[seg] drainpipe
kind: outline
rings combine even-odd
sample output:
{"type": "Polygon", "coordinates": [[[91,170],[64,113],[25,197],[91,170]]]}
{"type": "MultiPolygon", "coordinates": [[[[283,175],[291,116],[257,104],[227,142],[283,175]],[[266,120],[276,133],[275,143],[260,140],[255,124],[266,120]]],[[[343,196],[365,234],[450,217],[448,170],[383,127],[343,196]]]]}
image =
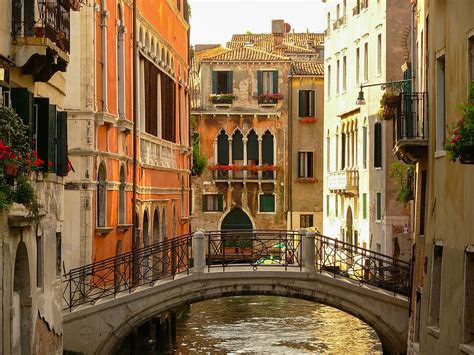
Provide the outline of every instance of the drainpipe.
{"type": "Polygon", "coordinates": [[[290,230],[293,230],[293,218],[292,195],[292,164],[293,158],[292,160],[293,155],[292,148],[292,120],[293,116],[292,107],[293,107],[292,102],[292,92],[293,76],[290,71],[288,78],[288,144],[287,148],[288,152],[288,187],[287,185],[288,191],[288,209],[290,221],[290,230]]]}
{"type": "Polygon", "coordinates": [[[137,171],[137,123],[138,119],[137,115],[138,103],[137,80],[138,51],[137,44],[137,15],[136,0],[133,0],[132,6],[133,28],[132,40],[133,50],[133,58],[132,62],[133,68],[133,82],[132,86],[133,96],[133,104],[132,108],[133,112],[133,138],[132,136],[133,144],[133,170],[132,193],[132,251],[136,248],[135,236],[136,236],[138,222],[136,216],[136,208],[137,204],[136,199],[137,171]]]}
{"type": "Polygon", "coordinates": [[[411,48],[412,46],[411,55],[411,63],[412,61],[411,70],[412,92],[416,92],[417,90],[416,80],[417,64],[417,54],[416,56],[417,50],[417,31],[416,14],[416,10],[417,6],[415,1],[412,4],[412,23],[411,25],[412,29],[412,33],[411,48]]]}
{"type": "Polygon", "coordinates": [[[107,79],[107,17],[110,15],[106,8],[106,0],[102,0],[101,5],[102,9],[101,18],[101,39],[102,43],[101,48],[102,73],[102,112],[108,112],[107,101],[107,94],[108,90],[107,79]]]}

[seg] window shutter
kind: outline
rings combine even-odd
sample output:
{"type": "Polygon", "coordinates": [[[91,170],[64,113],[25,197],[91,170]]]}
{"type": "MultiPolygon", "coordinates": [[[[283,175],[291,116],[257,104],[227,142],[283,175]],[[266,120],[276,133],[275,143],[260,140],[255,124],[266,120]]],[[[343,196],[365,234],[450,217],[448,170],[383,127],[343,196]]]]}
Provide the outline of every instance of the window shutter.
{"type": "Polygon", "coordinates": [[[382,166],[381,155],[381,127],[381,123],[377,122],[376,124],[375,122],[374,137],[374,167],[380,167],[382,166]]]}
{"type": "Polygon", "coordinates": [[[57,116],[56,105],[49,105],[49,124],[48,147],[48,161],[52,163],[52,171],[56,172],[57,165],[56,158],[56,154],[57,132],[57,116]]]}
{"type": "Polygon", "coordinates": [[[33,139],[33,132],[34,124],[33,119],[34,115],[33,110],[33,94],[25,88],[11,88],[11,99],[13,108],[22,119],[24,123],[28,126],[28,135],[31,142],[33,139]]]}
{"type": "Polygon", "coordinates": [[[299,117],[305,117],[306,109],[305,95],[305,91],[303,90],[299,90],[299,117]]]}
{"type": "Polygon", "coordinates": [[[277,93],[279,92],[278,89],[278,70],[274,70],[272,74],[273,74],[273,93],[277,93]]]}
{"type": "Polygon", "coordinates": [[[364,126],[363,129],[363,168],[365,169],[367,166],[367,127],[364,126]]]}
{"type": "Polygon", "coordinates": [[[205,212],[206,210],[206,195],[203,194],[202,197],[202,211],[205,212]]]}
{"type": "Polygon", "coordinates": [[[57,176],[66,176],[68,172],[67,169],[68,154],[67,135],[67,113],[62,111],[57,111],[57,153],[56,164],[57,162],[56,171],[57,176]]]}
{"type": "Polygon", "coordinates": [[[38,157],[45,162],[43,170],[47,172],[48,171],[49,151],[49,99],[45,98],[34,98],[34,104],[37,105],[38,114],[36,132],[37,130],[37,149],[38,157]]]}
{"type": "Polygon", "coordinates": [[[309,93],[309,116],[311,117],[315,117],[315,111],[316,113],[315,104],[315,91],[313,90],[312,89],[309,93]]]}
{"type": "Polygon", "coordinates": [[[308,152],[307,154],[308,160],[307,165],[308,163],[308,177],[312,178],[313,176],[313,152],[308,152]]]}
{"type": "Polygon", "coordinates": [[[218,72],[214,71],[212,73],[212,94],[216,94],[217,92],[217,73],[218,72]]]}
{"type": "Polygon", "coordinates": [[[223,195],[219,193],[217,197],[218,201],[217,200],[218,204],[218,211],[223,211],[223,195]]]}
{"type": "Polygon", "coordinates": [[[301,162],[302,158],[302,153],[300,152],[298,152],[298,177],[302,177],[303,176],[303,172],[301,168],[302,160],[301,162]]]}
{"type": "Polygon", "coordinates": [[[233,73],[232,71],[228,71],[227,74],[227,94],[232,94],[233,92],[233,73]]]}
{"type": "Polygon", "coordinates": [[[257,79],[258,97],[260,97],[262,95],[263,91],[263,75],[261,70],[257,71],[257,79]]]}

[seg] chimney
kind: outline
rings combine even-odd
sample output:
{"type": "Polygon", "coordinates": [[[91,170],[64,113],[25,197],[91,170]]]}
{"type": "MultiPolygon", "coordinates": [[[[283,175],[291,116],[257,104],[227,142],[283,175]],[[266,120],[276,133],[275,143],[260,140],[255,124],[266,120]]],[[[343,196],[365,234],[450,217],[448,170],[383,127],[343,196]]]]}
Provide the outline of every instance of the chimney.
{"type": "Polygon", "coordinates": [[[278,19],[276,20],[272,20],[272,37],[274,46],[282,45],[283,41],[283,36],[285,32],[285,25],[284,20],[278,19]]]}

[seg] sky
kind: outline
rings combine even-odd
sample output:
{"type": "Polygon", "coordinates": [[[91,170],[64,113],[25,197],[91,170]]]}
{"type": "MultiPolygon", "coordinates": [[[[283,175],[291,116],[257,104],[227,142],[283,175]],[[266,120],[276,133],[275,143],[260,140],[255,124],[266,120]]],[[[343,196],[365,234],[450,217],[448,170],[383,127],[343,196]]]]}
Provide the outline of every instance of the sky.
{"type": "Polygon", "coordinates": [[[219,43],[223,45],[230,40],[232,34],[249,32],[256,33],[271,33],[271,19],[283,19],[297,32],[323,32],[326,26],[326,15],[329,5],[324,3],[320,0],[259,0],[255,1],[249,0],[189,0],[191,8],[191,44],[214,44],[219,43]]]}

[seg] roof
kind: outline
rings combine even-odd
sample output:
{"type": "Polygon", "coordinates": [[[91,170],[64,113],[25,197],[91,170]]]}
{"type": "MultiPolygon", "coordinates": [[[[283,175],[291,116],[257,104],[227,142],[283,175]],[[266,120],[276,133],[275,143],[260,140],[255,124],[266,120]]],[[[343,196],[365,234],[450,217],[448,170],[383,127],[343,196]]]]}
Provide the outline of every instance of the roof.
{"type": "Polygon", "coordinates": [[[216,47],[205,49],[198,51],[195,52],[195,57],[198,62],[212,57],[226,52],[231,51],[227,48],[224,48],[220,46],[219,46],[217,47],[216,47]]]}
{"type": "Polygon", "coordinates": [[[212,61],[287,61],[290,59],[286,56],[268,52],[257,48],[241,46],[216,55],[211,57],[208,57],[201,60],[212,61]]]}
{"type": "MultiPolygon", "coordinates": [[[[324,33],[295,33],[292,32],[283,34],[283,44],[293,44],[302,47],[306,47],[309,41],[315,46],[320,46],[324,44],[324,33]]],[[[271,33],[265,33],[263,34],[234,34],[230,42],[239,42],[243,44],[250,42],[257,42],[263,40],[271,41],[273,36],[271,33]]]]}
{"type": "Polygon", "coordinates": [[[291,71],[293,75],[297,75],[320,76],[324,76],[324,65],[322,61],[306,61],[304,62],[293,62],[292,65],[292,71],[291,71]]]}

